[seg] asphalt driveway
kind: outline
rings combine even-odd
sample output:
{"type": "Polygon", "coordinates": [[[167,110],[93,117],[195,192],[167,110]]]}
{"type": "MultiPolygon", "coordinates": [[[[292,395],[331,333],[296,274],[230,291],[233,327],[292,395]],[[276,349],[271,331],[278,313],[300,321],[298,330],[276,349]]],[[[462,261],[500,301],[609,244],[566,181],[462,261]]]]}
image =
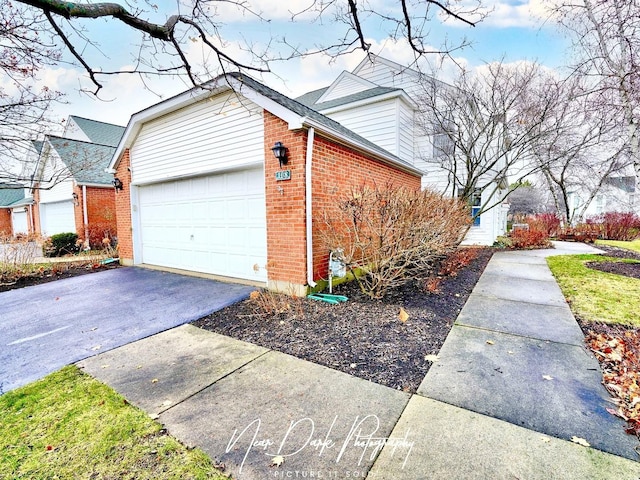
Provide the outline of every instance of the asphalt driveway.
{"type": "Polygon", "coordinates": [[[246,286],[134,267],[128,267],[91,274],[0,293],[0,394],[31,382],[66,365],[194,320],[246,298],[254,288],[246,286]]]}

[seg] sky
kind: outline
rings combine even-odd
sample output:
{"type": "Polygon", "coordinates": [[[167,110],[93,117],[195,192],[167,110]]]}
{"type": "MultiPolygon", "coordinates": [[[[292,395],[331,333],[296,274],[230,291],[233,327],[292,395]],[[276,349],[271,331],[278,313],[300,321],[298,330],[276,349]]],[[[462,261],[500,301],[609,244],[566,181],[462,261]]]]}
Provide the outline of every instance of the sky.
{"type": "MultiPolygon", "coordinates": [[[[542,0],[484,0],[483,4],[491,13],[474,28],[458,22],[442,21],[438,17],[430,22],[429,43],[439,47],[446,38],[455,43],[465,35],[472,45],[453,53],[456,63],[450,61],[440,64],[437,55],[428,55],[427,59],[435,68],[435,75],[446,81],[462,65],[471,68],[493,61],[515,62],[525,60],[536,61],[551,68],[559,68],[566,63],[567,42],[545,18],[542,0]]],[[[105,76],[100,79],[105,82],[98,98],[80,90],[88,85],[86,74],[80,69],[67,63],[41,71],[42,83],[65,94],[65,104],[54,105],[53,116],[61,125],[69,114],[126,126],[132,114],[188,89],[190,85],[176,78],[152,78],[143,83],[134,75],[105,76]]],[[[250,61],[250,56],[239,49],[239,42],[246,40],[253,42],[254,52],[265,48],[275,52],[277,48],[266,43],[286,36],[288,42],[306,49],[338,39],[345,27],[327,20],[321,24],[309,22],[310,14],[304,15],[291,22],[289,11],[294,8],[303,9],[311,0],[250,0],[256,11],[267,12],[271,22],[258,22],[248,14],[240,15],[236,10],[220,11],[220,33],[225,41],[225,51],[236,53],[244,60],[250,61]]],[[[366,55],[360,50],[336,58],[320,55],[271,63],[272,74],[253,75],[265,84],[293,98],[309,91],[329,85],[344,70],[352,70],[366,55]]],[[[82,55],[89,64],[107,69],[128,68],[133,65],[140,34],[112,19],[83,20],[85,35],[100,45],[97,49],[86,45],[82,55]]],[[[410,63],[412,58],[406,42],[393,40],[379,22],[370,19],[363,23],[364,32],[372,52],[402,64],[410,63]]],[[[177,12],[175,0],[158,0],[157,11],[148,13],[149,20],[163,24],[167,16],[177,12]]],[[[185,41],[188,46],[190,59],[197,63],[201,60],[201,43],[192,38],[185,41]]],[[[378,2],[383,8],[389,8],[390,0],[369,0],[374,5],[378,2]]]]}

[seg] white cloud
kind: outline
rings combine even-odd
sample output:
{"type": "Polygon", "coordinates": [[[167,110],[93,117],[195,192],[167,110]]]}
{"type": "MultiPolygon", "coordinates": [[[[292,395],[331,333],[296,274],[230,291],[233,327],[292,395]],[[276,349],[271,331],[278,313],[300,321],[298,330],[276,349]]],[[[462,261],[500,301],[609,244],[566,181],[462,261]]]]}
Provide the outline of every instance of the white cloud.
{"type": "Polygon", "coordinates": [[[513,27],[535,28],[540,26],[544,20],[548,18],[550,14],[548,0],[499,0],[497,1],[488,1],[484,3],[487,9],[492,10],[489,14],[487,18],[483,20],[482,25],[502,28],[513,27]]]}

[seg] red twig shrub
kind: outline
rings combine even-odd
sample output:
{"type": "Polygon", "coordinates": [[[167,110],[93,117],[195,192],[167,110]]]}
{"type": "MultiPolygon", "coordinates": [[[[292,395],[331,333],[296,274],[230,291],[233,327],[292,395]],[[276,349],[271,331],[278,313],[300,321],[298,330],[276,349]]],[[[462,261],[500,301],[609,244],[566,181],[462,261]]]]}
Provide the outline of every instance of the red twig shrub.
{"type": "Polygon", "coordinates": [[[531,228],[538,230],[544,231],[548,237],[556,237],[560,231],[561,223],[560,218],[554,213],[541,213],[527,217],[526,222],[531,228]]]}
{"type": "Polygon", "coordinates": [[[438,274],[442,276],[456,276],[458,271],[468,265],[477,257],[478,253],[477,249],[473,248],[459,248],[447,256],[441,264],[438,274]]]}
{"type": "Polygon", "coordinates": [[[390,288],[402,285],[417,277],[422,277],[433,268],[437,261],[454,250],[462,240],[470,222],[468,206],[460,200],[444,198],[439,194],[428,190],[418,191],[388,185],[384,187],[368,186],[356,187],[336,203],[335,209],[324,212],[325,225],[321,237],[328,250],[342,249],[344,262],[354,274],[363,293],[373,298],[382,298],[390,288]]]}
{"type": "Polygon", "coordinates": [[[596,216],[590,218],[587,223],[591,225],[598,225],[600,236],[604,239],[610,240],[631,241],[638,237],[640,233],[640,217],[634,213],[628,212],[608,212],[603,214],[596,216]]]}
{"type": "Polygon", "coordinates": [[[530,227],[528,230],[524,229],[517,229],[511,233],[511,243],[513,248],[521,249],[540,248],[546,248],[550,246],[549,236],[545,230],[530,227]]]}

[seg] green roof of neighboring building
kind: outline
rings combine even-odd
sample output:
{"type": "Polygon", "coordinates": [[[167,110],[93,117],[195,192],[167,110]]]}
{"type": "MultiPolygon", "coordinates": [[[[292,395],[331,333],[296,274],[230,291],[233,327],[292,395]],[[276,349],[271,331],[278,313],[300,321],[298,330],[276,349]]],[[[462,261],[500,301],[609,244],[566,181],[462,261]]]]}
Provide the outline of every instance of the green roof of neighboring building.
{"type": "Polygon", "coordinates": [[[19,204],[23,200],[25,199],[24,186],[15,184],[10,185],[8,184],[0,184],[0,207],[9,207],[15,204],[19,204]]]}
{"type": "Polygon", "coordinates": [[[116,147],[120,141],[125,130],[125,127],[120,126],[98,121],[72,115],[70,116],[82,131],[85,133],[92,143],[116,147]]]}
{"type": "Polygon", "coordinates": [[[115,151],[115,147],[86,142],[59,137],[49,136],[48,139],[51,145],[56,151],[78,184],[87,184],[110,185],[114,176],[105,172],[115,151]]]}

